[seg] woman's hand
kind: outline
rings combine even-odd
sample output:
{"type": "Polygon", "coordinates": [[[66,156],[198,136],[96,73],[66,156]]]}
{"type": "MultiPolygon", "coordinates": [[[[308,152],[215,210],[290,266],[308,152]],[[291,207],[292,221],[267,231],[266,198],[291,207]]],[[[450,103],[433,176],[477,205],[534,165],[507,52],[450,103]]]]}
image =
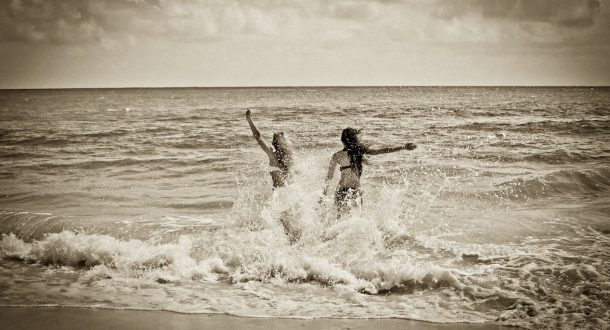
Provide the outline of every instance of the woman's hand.
{"type": "Polygon", "coordinates": [[[417,146],[413,143],[409,143],[405,144],[402,148],[406,150],[412,150],[416,149],[417,146]]]}
{"type": "Polygon", "coordinates": [[[246,117],[250,118],[249,117],[251,116],[251,112],[249,108],[248,108],[246,112],[246,117]]]}

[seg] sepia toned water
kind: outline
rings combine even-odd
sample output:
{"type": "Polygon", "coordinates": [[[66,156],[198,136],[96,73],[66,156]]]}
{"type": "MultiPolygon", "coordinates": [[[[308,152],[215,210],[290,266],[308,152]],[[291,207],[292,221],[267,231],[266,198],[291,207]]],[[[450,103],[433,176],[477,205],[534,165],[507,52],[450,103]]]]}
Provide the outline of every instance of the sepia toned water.
{"type": "Polygon", "coordinates": [[[361,88],[267,88],[26,90],[0,91],[0,306],[68,306],[177,311],[185,313],[225,313],[242,316],[300,318],[402,318],[440,322],[490,322],[531,327],[603,328],[610,326],[610,88],[541,88],[365,87],[361,88]],[[363,129],[362,140],[374,148],[416,142],[417,150],[368,157],[362,177],[364,206],[337,221],[330,199],[321,199],[325,173],[332,153],[342,148],[339,133],[347,126],[363,129]],[[267,158],[252,137],[243,113],[251,106],[254,120],[268,142],[275,131],[284,131],[295,149],[297,171],[294,185],[272,191],[267,158]],[[300,240],[290,245],[280,221],[280,217],[302,232],[300,240]]]}

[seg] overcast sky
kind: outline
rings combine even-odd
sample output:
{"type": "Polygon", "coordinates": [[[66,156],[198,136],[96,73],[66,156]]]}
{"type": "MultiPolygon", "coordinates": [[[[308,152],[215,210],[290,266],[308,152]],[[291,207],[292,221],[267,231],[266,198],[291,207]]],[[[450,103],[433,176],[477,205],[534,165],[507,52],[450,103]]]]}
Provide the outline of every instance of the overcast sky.
{"type": "Polygon", "coordinates": [[[336,0],[0,0],[0,88],[218,86],[353,85],[610,85],[610,0],[336,0]]]}

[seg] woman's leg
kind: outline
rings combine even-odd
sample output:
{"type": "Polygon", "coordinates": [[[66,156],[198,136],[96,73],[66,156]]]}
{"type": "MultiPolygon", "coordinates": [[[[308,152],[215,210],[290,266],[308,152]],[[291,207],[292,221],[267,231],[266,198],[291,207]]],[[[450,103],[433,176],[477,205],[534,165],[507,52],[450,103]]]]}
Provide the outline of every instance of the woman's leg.
{"type": "Polygon", "coordinates": [[[337,209],[337,218],[350,211],[352,207],[362,206],[362,193],[360,189],[356,188],[351,188],[341,187],[336,190],[335,196],[335,202],[337,209]]]}

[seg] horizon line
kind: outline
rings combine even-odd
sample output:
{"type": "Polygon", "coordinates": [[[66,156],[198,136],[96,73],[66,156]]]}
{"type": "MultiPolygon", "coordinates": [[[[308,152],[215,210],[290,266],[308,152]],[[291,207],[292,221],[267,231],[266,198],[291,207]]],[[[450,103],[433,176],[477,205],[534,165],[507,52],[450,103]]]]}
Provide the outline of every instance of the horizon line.
{"type": "Polygon", "coordinates": [[[141,86],[137,87],[133,86],[111,87],[41,87],[19,88],[0,88],[0,91],[21,90],[81,90],[104,89],[253,89],[276,88],[365,88],[409,88],[424,87],[439,88],[446,87],[469,88],[479,88],[483,87],[498,88],[513,88],[517,87],[522,88],[524,87],[529,88],[608,88],[610,85],[280,85],[276,86],[272,85],[262,85],[260,86],[141,86]]]}

